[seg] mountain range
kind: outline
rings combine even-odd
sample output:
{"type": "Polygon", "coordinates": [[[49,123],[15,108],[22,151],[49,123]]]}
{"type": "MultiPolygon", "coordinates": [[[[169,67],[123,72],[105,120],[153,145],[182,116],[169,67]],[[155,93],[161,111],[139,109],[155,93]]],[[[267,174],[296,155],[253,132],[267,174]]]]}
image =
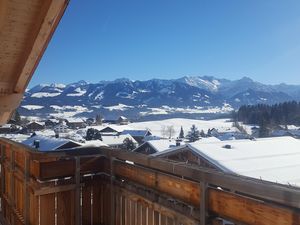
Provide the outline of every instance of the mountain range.
{"type": "Polygon", "coordinates": [[[68,84],[41,84],[28,89],[25,94],[19,110],[22,115],[44,117],[92,117],[99,113],[106,118],[111,119],[121,115],[127,116],[132,119],[181,116],[197,117],[205,115],[217,115],[228,113],[242,105],[263,103],[264,104],[272,104],[285,101],[300,100],[300,85],[289,85],[285,84],[273,85],[262,84],[247,77],[236,80],[220,79],[208,76],[199,77],[201,76],[191,77],[186,76],[178,79],[162,80],[164,79],[153,79],[145,81],[134,81],[124,78],[111,81],[101,81],[97,83],[88,83],[84,81],[68,84]]]}

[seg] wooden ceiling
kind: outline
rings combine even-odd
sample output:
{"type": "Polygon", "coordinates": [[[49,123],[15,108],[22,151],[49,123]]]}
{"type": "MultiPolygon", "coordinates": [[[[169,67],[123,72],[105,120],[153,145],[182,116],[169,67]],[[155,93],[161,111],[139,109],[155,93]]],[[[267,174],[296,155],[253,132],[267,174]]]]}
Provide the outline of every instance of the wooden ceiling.
{"type": "Polygon", "coordinates": [[[12,114],[19,105],[22,99],[26,88],[44,52],[46,47],[64,12],[68,4],[69,0],[0,0],[0,124],[5,124],[12,114]]]}

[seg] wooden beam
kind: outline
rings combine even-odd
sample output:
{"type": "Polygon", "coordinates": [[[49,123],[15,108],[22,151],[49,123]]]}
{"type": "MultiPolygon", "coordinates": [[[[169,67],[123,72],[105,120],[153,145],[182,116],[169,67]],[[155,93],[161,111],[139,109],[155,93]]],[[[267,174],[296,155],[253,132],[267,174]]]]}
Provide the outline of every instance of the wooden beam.
{"type": "Polygon", "coordinates": [[[224,218],[233,219],[242,223],[248,224],[263,225],[300,225],[300,211],[288,209],[284,207],[280,207],[252,199],[244,196],[240,196],[236,194],[226,192],[219,190],[210,189],[208,192],[208,196],[209,210],[219,216],[224,218]]]}
{"type": "Polygon", "coordinates": [[[26,59],[21,67],[19,76],[15,84],[14,92],[19,93],[23,93],[29,82],[48,44],[62,16],[68,4],[69,0],[50,0],[50,4],[49,1],[43,1],[47,8],[46,14],[42,16],[42,23],[39,28],[33,28],[33,31],[37,30],[37,34],[33,34],[35,37],[33,43],[29,47],[27,52],[24,58],[26,59]]]}
{"type": "Polygon", "coordinates": [[[184,180],[174,176],[165,174],[152,170],[143,168],[136,165],[131,165],[127,163],[119,161],[114,161],[114,172],[115,176],[118,176],[148,187],[166,194],[189,204],[191,204],[197,207],[199,206],[200,194],[199,184],[195,182],[184,180]]]}

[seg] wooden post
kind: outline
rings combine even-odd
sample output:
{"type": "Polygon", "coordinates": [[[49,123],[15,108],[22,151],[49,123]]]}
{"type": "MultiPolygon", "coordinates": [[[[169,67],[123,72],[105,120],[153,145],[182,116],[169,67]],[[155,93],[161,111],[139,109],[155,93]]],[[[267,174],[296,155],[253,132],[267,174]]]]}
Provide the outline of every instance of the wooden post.
{"type": "Polygon", "coordinates": [[[28,154],[26,152],[25,154],[25,160],[24,177],[24,193],[24,219],[25,225],[29,225],[29,211],[30,207],[29,194],[28,186],[29,176],[30,162],[30,158],[28,154]]]}
{"type": "Polygon", "coordinates": [[[11,216],[13,219],[11,221],[12,225],[16,224],[15,223],[15,215],[13,209],[15,209],[15,187],[14,183],[15,175],[15,153],[12,145],[10,145],[10,170],[11,174],[10,183],[10,194],[9,198],[11,210],[11,216]]]}
{"type": "Polygon", "coordinates": [[[4,165],[3,167],[4,159],[4,150],[5,146],[3,145],[1,145],[1,160],[0,158],[1,162],[0,160],[1,166],[0,164],[1,168],[1,191],[0,195],[1,199],[0,197],[1,203],[1,213],[3,213],[3,201],[2,201],[5,185],[4,181],[5,183],[4,169],[3,171],[4,165]]]}
{"type": "Polygon", "coordinates": [[[200,225],[206,225],[207,223],[207,191],[206,193],[207,187],[207,182],[206,184],[203,180],[200,184],[200,191],[201,195],[200,202],[200,225]]]}
{"type": "Polygon", "coordinates": [[[81,223],[81,204],[80,183],[80,157],[75,157],[76,164],[75,173],[76,190],[75,193],[75,223],[76,225],[80,225],[81,223]]]}
{"type": "Polygon", "coordinates": [[[114,187],[114,162],[115,158],[111,157],[110,158],[110,193],[111,207],[111,211],[110,215],[111,219],[111,225],[115,225],[115,215],[116,217],[115,210],[115,204],[114,187]]]}

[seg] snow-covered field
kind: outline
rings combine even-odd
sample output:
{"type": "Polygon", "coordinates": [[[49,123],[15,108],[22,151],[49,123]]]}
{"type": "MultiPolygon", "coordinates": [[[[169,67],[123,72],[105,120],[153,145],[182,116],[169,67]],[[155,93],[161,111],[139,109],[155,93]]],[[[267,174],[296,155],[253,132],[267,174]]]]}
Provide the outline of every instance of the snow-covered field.
{"type": "Polygon", "coordinates": [[[44,108],[44,106],[36,105],[23,105],[22,107],[28,110],[36,110],[44,108]]]}
{"type": "Polygon", "coordinates": [[[105,128],[103,127],[109,126],[119,131],[128,130],[140,130],[149,129],[153,135],[158,136],[162,136],[162,127],[172,126],[175,130],[174,138],[175,136],[176,138],[179,134],[181,126],[186,134],[190,129],[193,124],[200,130],[204,130],[205,134],[208,129],[214,128],[219,130],[220,132],[234,130],[232,126],[232,122],[229,121],[229,119],[206,120],[198,120],[179,118],[174,118],[172,119],[168,119],[164,120],[154,121],[141,122],[131,123],[127,125],[106,125],[106,124],[99,126],[93,126],[93,128],[100,129],[105,128]]]}

